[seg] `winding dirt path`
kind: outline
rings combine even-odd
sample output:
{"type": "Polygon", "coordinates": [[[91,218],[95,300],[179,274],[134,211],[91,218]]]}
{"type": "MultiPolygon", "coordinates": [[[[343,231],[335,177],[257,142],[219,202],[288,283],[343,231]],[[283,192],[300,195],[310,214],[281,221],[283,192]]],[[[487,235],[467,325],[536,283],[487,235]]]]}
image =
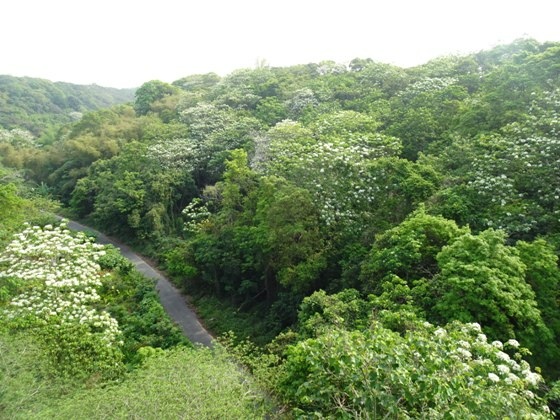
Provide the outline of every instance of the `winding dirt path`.
{"type": "Polygon", "coordinates": [[[185,298],[171,282],[158,271],[127,246],[115,240],[92,228],[73,221],[68,221],[68,227],[73,230],[91,232],[97,237],[97,242],[104,244],[110,244],[118,248],[123,256],[132,262],[138,270],[147,277],[157,281],[156,286],[160,299],[162,305],[172,320],[176,322],[182,330],[184,335],[192,342],[200,344],[207,347],[212,347],[214,338],[210,334],[202,325],[199,319],[195,313],[187,304],[185,298]]]}

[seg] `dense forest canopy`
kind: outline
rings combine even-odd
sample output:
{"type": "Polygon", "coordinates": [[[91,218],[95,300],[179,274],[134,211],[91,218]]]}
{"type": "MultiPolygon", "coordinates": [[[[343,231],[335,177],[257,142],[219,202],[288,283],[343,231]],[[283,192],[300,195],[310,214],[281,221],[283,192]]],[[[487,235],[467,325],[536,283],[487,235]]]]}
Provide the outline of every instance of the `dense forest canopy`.
{"type": "MultiPolygon", "coordinates": [[[[38,141],[46,132],[23,132],[20,126],[7,126],[0,134],[2,164],[24,177],[44,197],[56,198],[75,216],[140,247],[158,261],[192,297],[217,331],[232,328],[255,343],[228,341],[259,381],[296,415],[365,416],[443,417],[547,415],[559,401],[560,335],[560,44],[525,39],[467,56],[445,56],[413,68],[402,68],[356,57],[347,66],[329,61],[281,68],[263,66],[238,70],[222,78],[214,73],[188,76],[169,84],[153,79],[136,90],[133,102],[89,113],[49,134],[49,141],[38,141]]],[[[5,183],[6,207],[18,201],[13,181],[5,183]]]]}

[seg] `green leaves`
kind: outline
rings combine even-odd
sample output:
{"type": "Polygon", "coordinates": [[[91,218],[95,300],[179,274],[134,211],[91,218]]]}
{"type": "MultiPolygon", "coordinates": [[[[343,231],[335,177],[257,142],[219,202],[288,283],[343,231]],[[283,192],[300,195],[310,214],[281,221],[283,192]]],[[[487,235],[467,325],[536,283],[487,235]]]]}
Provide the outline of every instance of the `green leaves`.
{"type": "Polygon", "coordinates": [[[178,92],[178,88],[158,80],[153,80],[143,84],[135,93],[135,97],[134,108],[138,116],[139,115],[147,115],[151,110],[152,105],[157,101],[178,92]]]}
{"type": "Polygon", "coordinates": [[[525,267],[517,256],[515,249],[504,245],[505,235],[501,231],[487,230],[476,236],[468,234],[462,236],[443,249],[437,258],[441,273],[434,278],[431,287],[436,297],[434,312],[444,319],[456,318],[466,322],[477,320],[483,324],[494,337],[513,335],[513,325],[526,325],[542,323],[531,288],[524,280],[525,267]],[[480,315],[485,319],[477,319],[480,315]]]}
{"type": "Polygon", "coordinates": [[[465,228],[458,228],[456,224],[439,216],[430,216],[421,208],[398,226],[379,235],[362,267],[360,277],[364,290],[377,294],[376,303],[387,309],[396,310],[407,308],[417,313],[424,313],[428,320],[445,323],[455,320],[480,323],[487,334],[495,339],[517,338],[535,354],[529,359],[539,365],[552,367],[551,375],[557,369],[549,364],[558,350],[556,335],[557,322],[555,297],[558,292],[557,279],[560,272],[545,242],[539,240],[533,244],[519,242],[520,255],[517,249],[505,244],[506,238],[504,231],[486,230],[475,236],[465,228]]]}
{"type": "Polygon", "coordinates": [[[436,257],[443,247],[468,230],[459,228],[453,221],[447,220],[439,216],[428,215],[423,207],[412,214],[398,226],[385,232],[377,237],[369,256],[363,263],[360,278],[365,290],[380,293],[382,284],[385,278],[391,274],[399,276],[412,286],[413,281],[424,277],[431,278],[439,271],[436,257]]]}
{"type": "MultiPolygon", "coordinates": [[[[530,371],[526,362],[517,362],[504,352],[502,343],[488,343],[477,324],[452,323],[445,328],[437,328],[427,323],[418,322],[408,331],[401,335],[388,329],[381,323],[373,321],[369,329],[361,331],[350,331],[334,327],[315,338],[302,341],[288,349],[285,363],[278,380],[278,391],[296,407],[296,413],[303,415],[314,412],[320,415],[340,418],[383,417],[426,417],[435,418],[460,417],[497,417],[527,415],[547,417],[542,402],[532,391],[540,380],[540,376],[530,371]]],[[[515,352],[516,348],[507,343],[507,347],[515,352]]]]}

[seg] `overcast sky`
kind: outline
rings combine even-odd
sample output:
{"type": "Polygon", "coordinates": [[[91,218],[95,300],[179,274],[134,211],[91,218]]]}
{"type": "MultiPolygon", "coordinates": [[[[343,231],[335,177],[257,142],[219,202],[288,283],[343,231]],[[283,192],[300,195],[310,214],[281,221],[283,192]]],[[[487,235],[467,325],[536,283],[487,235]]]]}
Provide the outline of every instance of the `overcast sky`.
{"type": "Polygon", "coordinates": [[[37,77],[57,81],[117,87],[135,87],[154,79],[170,82],[190,74],[212,72],[224,75],[238,68],[253,68],[258,60],[265,60],[272,67],[330,60],[345,62],[358,57],[404,66],[418,65],[440,55],[478,51],[522,37],[533,37],[540,41],[560,41],[560,0],[322,0],[156,0],[0,0],[0,74],[37,77]]]}

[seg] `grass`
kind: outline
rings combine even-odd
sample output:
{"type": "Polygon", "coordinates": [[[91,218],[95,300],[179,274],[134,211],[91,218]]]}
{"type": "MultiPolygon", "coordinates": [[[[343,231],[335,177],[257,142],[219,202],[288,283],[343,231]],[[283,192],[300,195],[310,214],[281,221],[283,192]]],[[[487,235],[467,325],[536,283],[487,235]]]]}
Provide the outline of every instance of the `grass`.
{"type": "Polygon", "coordinates": [[[0,361],[0,418],[19,419],[155,419],[170,418],[193,419],[214,419],[229,418],[250,419],[263,418],[273,409],[265,395],[238,366],[233,363],[223,349],[211,350],[182,347],[156,353],[146,359],[143,367],[127,374],[122,381],[89,388],[75,384],[55,382],[42,374],[41,360],[33,344],[22,335],[17,339],[0,334],[0,347],[2,351],[0,361]]]}

